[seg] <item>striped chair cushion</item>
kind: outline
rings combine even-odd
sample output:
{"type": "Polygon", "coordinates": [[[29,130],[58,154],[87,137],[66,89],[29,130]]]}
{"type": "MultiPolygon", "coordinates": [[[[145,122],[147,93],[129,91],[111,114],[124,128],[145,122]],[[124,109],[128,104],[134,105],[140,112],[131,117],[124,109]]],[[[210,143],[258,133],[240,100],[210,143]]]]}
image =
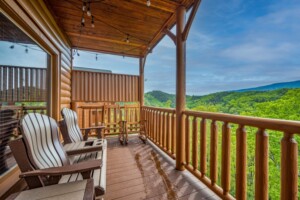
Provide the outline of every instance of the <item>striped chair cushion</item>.
{"type": "Polygon", "coordinates": [[[73,142],[78,142],[83,141],[83,137],[79,127],[78,124],[78,120],[77,113],[72,110],[68,108],[63,108],[61,112],[62,115],[66,123],[67,128],[70,138],[72,141],[73,142]]]}
{"type": "Polygon", "coordinates": [[[25,140],[27,148],[29,149],[28,153],[29,153],[30,160],[36,169],[42,169],[52,167],[57,167],[69,164],[69,162],[61,144],[59,141],[59,136],[58,127],[55,120],[45,115],[34,113],[30,113],[25,116],[20,122],[24,140],[25,140]]]}
{"type": "MultiPolygon", "coordinates": [[[[93,177],[95,189],[95,196],[99,196],[104,194],[106,189],[106,171],[107,151],[107,141],[103,139],[103,146],[102,150],[103,151],[90,153],[82,154],[75,156],[71,157],[70,159],[72,163],[78,163],[86,160],[95,159],[102,159],[103,163],[102,167],[99,169],[93,171],[93,177]]],[[[66,175],[62,176],[62,177],[59,182],[59,184],[76,181],[77,180],[82,180],[82,177],[80,173],[74,173],[76,174],[66,175]]]]}

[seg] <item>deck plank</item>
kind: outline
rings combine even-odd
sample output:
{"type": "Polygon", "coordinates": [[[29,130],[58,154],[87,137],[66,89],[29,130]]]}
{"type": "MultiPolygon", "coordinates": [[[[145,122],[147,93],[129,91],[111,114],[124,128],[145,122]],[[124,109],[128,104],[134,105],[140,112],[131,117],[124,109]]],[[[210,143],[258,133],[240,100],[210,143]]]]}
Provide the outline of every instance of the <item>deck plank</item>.
{"type": "Polygon", "coordinates": [[[168,162],[154,149],[149,144],[145,145],[135,136],[131,136],[129,140],[129,144],[125,146],[120,145],[117,138],[109,138],[108,141],[107,177],[107,191],[104,199],[110,200],[117,199],[131,200],[140,199],[176,199],[180,200],[207,199],[220,199],[202,183],[197,179],[189,179],[184,176],[182,172],[175,170],[173,165],[168,162]]]}

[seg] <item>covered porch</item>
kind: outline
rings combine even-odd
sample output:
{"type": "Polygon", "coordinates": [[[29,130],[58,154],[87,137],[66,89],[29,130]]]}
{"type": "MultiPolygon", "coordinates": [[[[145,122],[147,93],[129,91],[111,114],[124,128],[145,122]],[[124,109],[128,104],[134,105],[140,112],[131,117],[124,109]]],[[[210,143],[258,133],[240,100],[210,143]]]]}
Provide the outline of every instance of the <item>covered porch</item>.
{"type": "MultiPolygon", "coordinates": [[[[103,132],[108,141],[107,189],[104,199],[247,199],[247,188],[250,180],[255,192],[249,196],[258,199],[268,199],[269,177],[269,136],[267,131],[275,131],[282,135],[280,154],[281,161],[279,182],[281,199],[298,199],[298,146],[294,136],[300,133],[300,123],[295,121],[279,120],[241,116],[219,113],[186,110],[186,43],[189,32],[201,1],[197,0],[160,1],[156,0],[147,1],[141,0],[120,1],[92,0],[68,0],[64,1],[52,0],[31,1],[27,0],[0,0],[1,13],[48,53],[47,98],[42,98],[48,106],[34,107],[22,106],[16,109],[21,118],[27,111],[45,113],[58,121],[62,118],[60,112],[62,108],[70,108],[78,113],[79,128],[112,124],[110,130],[103,132]],[[176,109],[148,107],[144,105],[144,72],[147,56],[164,37],[170,37],[176,46],[176,99],[176,109]],[[73,69],[73,58],[77,53],[82,50],[136,58],[139,62],[139,75],[120,74],[73,69]],[[114,126],[118,119],[136,122],[142,119],[147,121],[146,128],[149,143],[145,145],[134,135],[130,136],[128,146],[122,146],[113,135],[119,134],[119,129],[114,126]],[[254,138],[254,160],[246,160],[249,153],[247,142],[248,137],[254,138]],[[112,109],[109,115],[103,115],[105,105],[120,105],[119,111],[112,109]],[[247,162],[255,162],[251,181],[248,177],[247,162]],[[176,34],[170,30],[176,25],[176,34]],[[92,16],[87,16],[88,7],[92,16]],[[130,109],[126,110],[126,105],[131,105],[130,109]],[[186,21],[186,13],[189,9],[189,14],[186,21]]],[[[6,78],[1,87],[7,90],[3,95],[6,102],[12,102],[20,96],[15,85],[23,85],[17,78],[36,70],[31,68],[13,69],[3,65],[1,69],[1,76],[6,78]]],[[[25,182],[18,178],[21,170],[15,165],[0,177],[1,196],[6,197],[10,194],[27,188],[25,182]]],[[[39,90],[30,88],[32,78],[26,78],[23,89],[28,98],[34,94],[42,95],[39,90]]],[[[5,42],[13,39],[1,37],[5,42]]],[[[132,127],[131,132],[136,133],[136,129],[132,127]]],[[[32,72],[33,76],[41,72],[32,72]]],[[[45,84],[39,88],[45,88],[45,84]]]]}

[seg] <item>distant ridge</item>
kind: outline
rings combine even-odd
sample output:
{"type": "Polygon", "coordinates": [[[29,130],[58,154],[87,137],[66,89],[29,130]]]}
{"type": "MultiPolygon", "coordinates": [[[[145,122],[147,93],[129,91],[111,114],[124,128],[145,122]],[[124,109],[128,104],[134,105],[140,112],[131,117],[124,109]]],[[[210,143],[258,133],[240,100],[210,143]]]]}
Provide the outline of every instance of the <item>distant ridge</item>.
{"type": "Polygon", "coordinates": [[[286,89],[300,88],[300,80],[296,81],[288,82],[276,83],[272,84],[258,87],[242,89],[240,90],[235,90],[235,92],[240,92],[257,91],[269,91],[274,90],[288,88],[286,89]]]}

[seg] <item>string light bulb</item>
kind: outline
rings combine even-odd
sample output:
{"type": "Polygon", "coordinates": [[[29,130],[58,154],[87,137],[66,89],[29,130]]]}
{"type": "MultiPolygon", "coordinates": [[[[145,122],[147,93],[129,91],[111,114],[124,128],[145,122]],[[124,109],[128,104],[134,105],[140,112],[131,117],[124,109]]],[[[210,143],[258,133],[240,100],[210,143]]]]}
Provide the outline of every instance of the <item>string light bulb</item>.
{"type": "Polygon", "coordinates": [[[94,28],[95,27],[94,20],[94,16],[92,16],[91,27],[94,28]]]}
{"type": "Polygon", "coordinates": [[[85,21],[84,17],[82,17],[81,24],[84,28],[85,25],[85,21]]]}
{"type": "Polygon", "coordinates": [[[77,54],[78,58],[80,55],[78,51],[77,54]]]}
{"type": "Polygon", "coordinates": [[[28,47],[26,46],[25,52],[27,55],[28,51],[28,47]]]}
{"type": "Polygon", "coordinates": [[[95,56],[96,62],[98,59],[98,54],[96,54],[96,58],[95,56]]]}
{"type": "Polygon", "coordinates": [[[14,49],[14,45],[12,45],[11,44],[10,49],[14,49]]]}
{"type": "Polygon", "coordinates": [[[89,16],[91,16],[90,4],[89,2],[87,9],[87,16],[91,17],[89,16]]]}
{"type": "Polygon", "coordinates": [[[149,0],[147,0],[146,4],[149,8],[151,5],[151,1],[149,0]]]}
{"type": "Polygon", "coordinates": [[[129,35],[127,35],[126,42],[127,43],[131,42],[129,40],[129,35]]]}
{"type": "Polygon", "coordinates": [[[82,12],[83,10],[83,13],[86,9],[86,2],[83,2],[82,12]]]}

